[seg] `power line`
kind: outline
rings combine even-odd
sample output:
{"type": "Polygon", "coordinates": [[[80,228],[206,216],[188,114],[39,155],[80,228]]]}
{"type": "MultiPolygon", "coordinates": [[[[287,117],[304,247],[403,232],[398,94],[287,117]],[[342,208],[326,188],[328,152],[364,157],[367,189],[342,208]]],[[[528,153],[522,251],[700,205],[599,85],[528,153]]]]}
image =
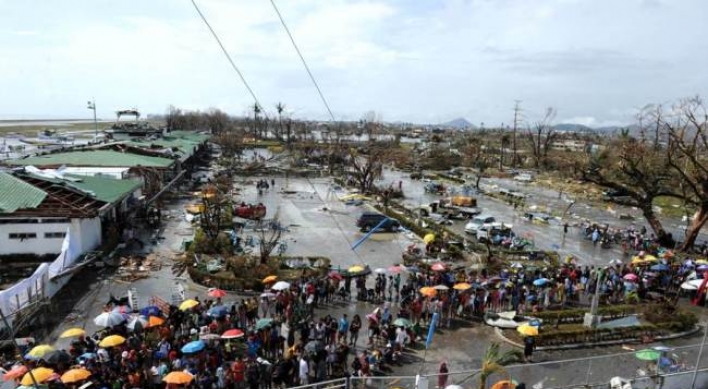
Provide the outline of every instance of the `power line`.
{"type": "Polygon", "coordinates": [[[280,12],[274,0],[270,0],[270,1],[284,28],[294,48],[301,60],[306,70],[318,93],[329,114],[332,121],[336,121],[334,116],[327,101],[320,88],[315,78],[305,60],[295,41],[280,12]]]}
{"type": "Polygon", "coordinates": [[[267,113],[265,109],[258,99],[242,73],[236,65],[222,43],[220,39],[194,0],[190,0],[202,20],[206,25],[227,59],[240,78],[242,82],[254,100],[256,104],[260,107],[263,114],[267,119],[268,117],[267,113]]]}

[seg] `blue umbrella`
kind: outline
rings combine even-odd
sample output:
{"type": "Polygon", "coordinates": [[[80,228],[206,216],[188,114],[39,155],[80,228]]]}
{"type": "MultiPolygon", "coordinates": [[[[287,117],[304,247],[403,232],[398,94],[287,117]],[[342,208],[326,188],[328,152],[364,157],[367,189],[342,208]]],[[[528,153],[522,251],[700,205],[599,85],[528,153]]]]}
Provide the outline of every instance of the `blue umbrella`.
{"type": "Polygon", "coordinates": [[[533,319],[535,320],[532,320],[528,323],[530,326],[539,327],[541,326],[541,321],[537,319],[533,319]]]}
{"type": "Polygon", "coordinates": [[[194,353],[202,351],[205,348],[206,344],[201,340],[196,340],[198,341],[193,341],[189,343],[182,347],[181,351],[184,353],[194,353]]]}
{"type": "Polygon", "coordinates": [[[533,283],[534,286],[542,286],[546,284],[549,280],[545,278],[541,278],[534,280],[533,283]]]}
{"type": "Polygon", "coordinates": [[[207,313],[211,316],[219,318],[224,317],[228,314],[228,309],[227,307],[223,305],[218,305],[220,306],[215,306],[209,309],[207,313]]]}
{"type": "Polygon", "coordinates": [[[78,359],[83,360],[91,360],[96,358],[97,356],[97,354],[88,352],[79,356],[78,359]]]}
{"type": "Polygon", "coordinates": [[[162,312],[159,307],[155,306],[148,306],[141,309],[140,312],[141,315],[146,317],[153,316],[161,316],[162,312]]]}
{"type": "Polygon", "coordinates": [[[668,265],[664,264],[658,264],[650,267],[650,270],[655,271],[667,271],[671,268],[668,265]]]}
{"type": "Polygon", "coordinates": [[[534,295],[530,295],[526,297],[526,301],[532,301],[536,300],[536,296],[534,295]]]}

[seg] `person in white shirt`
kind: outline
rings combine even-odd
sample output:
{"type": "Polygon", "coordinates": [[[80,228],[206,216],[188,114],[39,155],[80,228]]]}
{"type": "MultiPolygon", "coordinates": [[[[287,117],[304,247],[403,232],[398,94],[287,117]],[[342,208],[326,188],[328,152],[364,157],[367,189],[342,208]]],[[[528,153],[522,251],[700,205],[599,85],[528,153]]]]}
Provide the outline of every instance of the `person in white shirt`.
{"type": "Polygon", "coordinates": [[[300,358],[299,367],[299,373],[300,385],[306,385],[310,382],[308,381],[309,375],[309,365],[307,360],[304,356],[300,358]]]}

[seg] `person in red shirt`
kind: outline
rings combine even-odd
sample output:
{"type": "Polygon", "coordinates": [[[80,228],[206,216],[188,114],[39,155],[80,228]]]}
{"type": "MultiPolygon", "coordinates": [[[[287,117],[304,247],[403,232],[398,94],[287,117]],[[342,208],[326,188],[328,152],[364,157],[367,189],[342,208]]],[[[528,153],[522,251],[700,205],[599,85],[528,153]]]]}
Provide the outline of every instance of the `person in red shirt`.
{"type": "Polygon", "coordinates": [[[246,384],[245,379],[245,365],[242,358],[238,358],[233,364],[231,369],[232,373],[233,381],[236,389],[241,389],[245,388],[246,384]]]}

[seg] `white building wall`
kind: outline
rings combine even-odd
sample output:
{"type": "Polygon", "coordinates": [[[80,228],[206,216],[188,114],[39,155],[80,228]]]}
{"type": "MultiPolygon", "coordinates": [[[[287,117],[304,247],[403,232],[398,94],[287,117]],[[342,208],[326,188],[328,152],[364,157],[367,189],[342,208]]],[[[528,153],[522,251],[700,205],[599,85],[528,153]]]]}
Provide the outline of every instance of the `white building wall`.
{"type": "Polygon", "coordinates": [[[11,223],[11,219],[0,219],[0,255],[15,254],[33,254],[40,255],[60,253],[64,237],[58,234],[54,237],[44,237],[48,233],[65,233],[71,225],[71,233],[78,241],[77,247],[82,253],[92,250],[101,244],[101,222],[99,217],[91,219],[73,219],[68,223],[64,222],[58,223],[11,223]],[[10,239],[10,235],[18,233],[34,233],[37,238],[19,239],[10,239]]]}

